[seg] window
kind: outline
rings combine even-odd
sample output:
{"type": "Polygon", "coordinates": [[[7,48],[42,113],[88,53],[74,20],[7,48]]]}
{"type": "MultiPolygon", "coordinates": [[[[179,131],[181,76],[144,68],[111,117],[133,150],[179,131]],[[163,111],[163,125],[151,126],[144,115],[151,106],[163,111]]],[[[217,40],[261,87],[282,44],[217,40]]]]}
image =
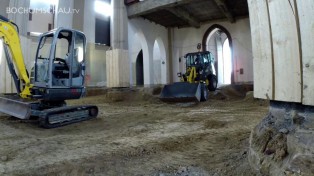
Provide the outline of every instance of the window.
{"type": "Polygon", "coordinates": [[[53,35],[51,35],[41,38],[38,50],[38,57],[36,63],[36,81],[39,82],[48,82],[48,73],[49,63],[50,51],[53,39],[53,35]]]}
{"type": "Polygon", "coordinates": [[[85,50],[84,45],[85,39],[83,35],[79,33],[76,34],[75,43],[74,54],[72,66],[72,77],[74,78],[80,76],[80,65],[82,61],[83,63],[84,57],[84,52],[85,50]]]}

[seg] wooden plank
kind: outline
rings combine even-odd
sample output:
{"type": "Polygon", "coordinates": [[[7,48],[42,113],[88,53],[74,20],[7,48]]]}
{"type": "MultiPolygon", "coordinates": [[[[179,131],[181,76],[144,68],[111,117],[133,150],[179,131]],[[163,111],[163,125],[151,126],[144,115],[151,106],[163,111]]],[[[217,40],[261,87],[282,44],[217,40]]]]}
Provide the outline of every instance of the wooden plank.
{"type": "Polygon", "coordinates": [[[302,51],[302,57],[303,65],[302,63],[303,71],[303,96],[302,103],[306,105],[314,105],[314,80],[313,82],[314,74],[314,54],[313,50],[314,42],[314,19],[313,21],[314,13],[314,1],[312,0],[305,0],[299,1],[300,0],[296,1],[300,26],[301,41],[302,51]]]}
{"type": "Polygon", "coordinates": [[[293,0],[289,1],[285,0],[268,0],[269,8],[270,19],[272,32],[273,50],[274,61],[275,79],[275,100],[280,101],[297,102],[301,102],[301,80],[300,57],[297,24],[295,16],[295,8],[293,4],[293,0]]]}
{"type": "Polygon", "coordinates": [[[5,57],[3,49],[3,44],[2,42],[4,41],[0,40],[0,93],[5,93],[6,89],[6,83],[5,85],[6,76],[5,71],[6,73],[6,66],[7,68],[6,64],[5,57]]]}
{"type": "Polygon", "coordinates": [[[268,15],[268,10],[266,1],[254,0],[248,0],[249,9],[250,13],[250,17],[252,44],[253,55],[254,75],[254,95],[256,98],[269,99],[273,100],[274,96],[273,91],[273,76],[272,53],[271,34],[270,25],[268,15]]]}
{"type": "Polygon", "coordinates": [[[113,77],[114,83],[113,87],[119,87],[119,72],[120,74],[119,69],[120,71],[119,64],[119,55],[118,50],[113,50],[114,52],[112,60],[113,66],[112,64],[113,68],[113,74],[114,72],[113,77]]]}
{"type": "Polygon", "coordinates": [[[130,85],[130,77],[129,72],[130,70],[128,58],[128,53],[126,50],[116,49],[115,50],[111,50],[106,52],[106,62],[107,82],[107,87],[129,87],[130,85]]]}
{"type": "Polygon", "coordinates": [[[111,63],[112,52],[108,51],[106,53],[106,64],[107,80],[107,87],[111,87],[111,65],[110,61],[111,63]]]}
{"type": "Polygon", "coordinates": [[[123,49],[122,55],[123,53],[123,67],[122,82],[122,86],[125,87],[129,87],[130,85],[130,66],[128,56],[128,51],[124,50],[123,49]]]}
{"type": "MultiPolygon", "coordinates": [[[[11,75],[8,68],[6,66],[5,73],[5,88],[6,86],[5,91],[5,93],[12,93],[13,88],[12,87],[13,83],[12,85],[12,80],[11,75]]],[[[5,60],[5,65],[7,65],[7,63],[5,60]]]]}
{"type": "Polygon", "coordinates": [[[123,78],[123,72],[124,68],[123,63],[123,55],[122,50],[118,50],[120,51],[116,50],[118,51],[117,54],[117,59],[116,57],[118,64],[119,71],[118,74],[119,74],[118,77],[118,81],[117,85],[118,84],[117,86],[119,87],[123,87],[123,82],[122,84],[123,78]]]}

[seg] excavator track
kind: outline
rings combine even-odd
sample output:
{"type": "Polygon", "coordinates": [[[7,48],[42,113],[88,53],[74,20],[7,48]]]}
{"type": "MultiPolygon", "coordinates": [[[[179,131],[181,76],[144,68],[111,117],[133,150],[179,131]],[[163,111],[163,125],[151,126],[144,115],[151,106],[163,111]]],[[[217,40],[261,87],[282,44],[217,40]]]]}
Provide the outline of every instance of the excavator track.
{"type": "Polygon", "coordinates": [[[39,125],[44,128],[55,128],[87,120],[94,118],[96,118],[98,114],[98,108],[97,106],[93,106],[89,105],[91,106],[70,106],[57,108],[49,109],[42,111],[40,116],[39,117],[39,125]]]}

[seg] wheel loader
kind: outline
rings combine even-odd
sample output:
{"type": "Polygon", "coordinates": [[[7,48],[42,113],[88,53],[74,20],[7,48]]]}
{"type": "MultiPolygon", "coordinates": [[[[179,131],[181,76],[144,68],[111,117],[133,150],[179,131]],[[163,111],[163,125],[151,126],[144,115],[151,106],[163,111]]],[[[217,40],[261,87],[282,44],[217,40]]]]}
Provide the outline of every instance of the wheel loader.
{"type": "Polygon", "coordinates": [[[215,91],[217,87],[217,78],[215,74],[214,59],[213,55],[208,51],[204,51],[206,52],[201,52],[189,53],[184,56],[186,63],[186,72],[183,74],[178,72],[178,76],[180,77],[181,82],[177,82],[169,85],[165,85],[161,93],[160,98],[162,101],[171,102],[175,102],[198,101],[206,101],[208,98],[208,91],[215,91]]]}
{"type": "Polygon", "coordinates": [[[8,67],[13,79],[17,93],[9,94],[0,94],[0,112],[22,119],[37,118],[41,127],[48,128],[54,128],[69,124],[86,120],[97,117],[98,111],[98,107],[93,105],[67,106],[65,100],[78,99],[84,96],[86,91],[84,85],[85,79],[85,56],[86,40],[85,35],[81,32],[76,30],[63,28],[58,28],[43,34],[39,38],[39,42],[36,53],[35,63],[30,75],[26,69],[21,47],[19,35],[19,28],[15,23],[0,15],[0,39],[4,44],[4,51],[6,58],[8,67]]]}

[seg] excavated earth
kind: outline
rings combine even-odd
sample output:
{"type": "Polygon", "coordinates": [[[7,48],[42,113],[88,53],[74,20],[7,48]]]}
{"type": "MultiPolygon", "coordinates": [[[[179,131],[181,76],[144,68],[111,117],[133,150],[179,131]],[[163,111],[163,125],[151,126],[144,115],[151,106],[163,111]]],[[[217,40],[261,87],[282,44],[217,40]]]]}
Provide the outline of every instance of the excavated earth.
{"type": "Polygon", "coordinates": [[[183,175],[256,175],[255,171],[250,168],[248,161],[248,152],[250,132],[268,112],[268,102],[253,99],[252,92],[247,93],[246,98],[244,93],[232,88],[227,88],[211,93],[209,101],[201,103],[185,103],[169,104],[161,102],[158,97],[161,88],[150,89],[133,89],[106,89],[99,91],[90,91],[87,98],[67,102],[71,104],[96,104],[100,110],[98,118],[83,122],[55,129],[43,129],[38,127],[36,121],[21,121],[11,117],[0,115],[0,175],[154,175],[158,176],[183,175]]]}

